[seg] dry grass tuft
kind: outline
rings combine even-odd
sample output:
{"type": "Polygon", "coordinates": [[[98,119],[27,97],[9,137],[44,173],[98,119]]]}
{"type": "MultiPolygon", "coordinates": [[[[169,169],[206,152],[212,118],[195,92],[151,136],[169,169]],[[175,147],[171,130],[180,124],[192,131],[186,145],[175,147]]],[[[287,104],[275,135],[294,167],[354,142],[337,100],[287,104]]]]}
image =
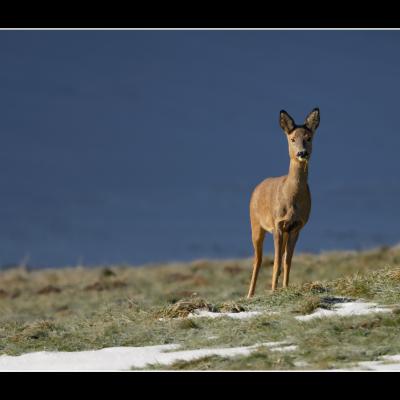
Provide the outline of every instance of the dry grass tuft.
{"type": "Polygon", "coordinates": [[[373,329],[382,325],[382,318],[379,316],[376,317],[372,319],[370,319],[364,320],[354,323],[349,326],[350,329],[359,330],[369,330],[373,329]]]}
{"type": "Polygon", "coordinates": [[[184,298],[194,297],[197,296],[197,292],[188,290],[177,290],[179,291],[174,291],[167,294],[166,297],[165,297],[168,302],[174,304],[180,300],[184,298]]]}
{"type": "Polygon", "coordinates": [[[166,307],[161,310],[157,315],[158,317],[167,318],[180,318],[187,317],[191,313],[196,310],[201,309],[205,309],[211,312],[213,309],[212,305],[208,303],[203,299],[199,298],[190,298],[188,299],[182,299],[172,305],[166,307]]]}
{"type": "Polygon", "coordinates": [[[225,312],[236,313],[246,311],[245,308],[235,302],[231,301],[230,302],[226,302],[217,307],[217,311],[220,312],[225,312]]]}
{"type": "MultiPolygon", "coordinates": [[[[364,278],[361,274],[357,273],[354,275],[335,280],[332,285],[335,290],[347,296],[358,297],[369,297],[372,289],[369,280],[364,278]]],[[[370,278],[374,277],[372,273],[370,278]]]]}
{"type": "Polygon", "coordinates": [[[316,293],[323,293],[329,291],[329,290],[325,284],[321,282],[317,281],[313,282],[308,282],[304,284],[303,283],[302,289],[307,292],[316,293]]]}
{"type": "Polygon", "coordinates": [[[303,315],[306,315],[311,313],[321,306],[321,299],[319,296],[313,295],[306,295],[300,302],[294,311],[303,315]]]}
{"type": "Polygon", "coordinates": [[[389,278],[390,279],[395,281],[399,281],[400,283],[400,268],[395,268],[390,270],[389,270],[387,274],[389,278]]]}
{"type": "Polygon", "coordinates": [[[36,321],[32,323],[25,325],[20,332],[15,335],[11,338],[14,341],[19,341],[29,339],[41,339],[47,337],[51,331],[55,329],[55,324],[50,321],[45,320],[41,321],[36,321]]]}

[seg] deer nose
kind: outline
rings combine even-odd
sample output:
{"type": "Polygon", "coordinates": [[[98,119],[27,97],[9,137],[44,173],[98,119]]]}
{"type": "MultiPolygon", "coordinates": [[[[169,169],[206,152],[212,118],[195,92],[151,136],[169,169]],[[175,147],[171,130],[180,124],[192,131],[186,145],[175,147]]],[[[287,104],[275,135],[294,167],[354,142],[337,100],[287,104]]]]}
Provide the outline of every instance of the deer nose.
{"type": "Polygon", "coordinates": [[[297,157],[299,157],[304,158],[308,156],[308,152],[306,150],[302,150],[304,151],[301,151],[297,153],[297,157]]]}

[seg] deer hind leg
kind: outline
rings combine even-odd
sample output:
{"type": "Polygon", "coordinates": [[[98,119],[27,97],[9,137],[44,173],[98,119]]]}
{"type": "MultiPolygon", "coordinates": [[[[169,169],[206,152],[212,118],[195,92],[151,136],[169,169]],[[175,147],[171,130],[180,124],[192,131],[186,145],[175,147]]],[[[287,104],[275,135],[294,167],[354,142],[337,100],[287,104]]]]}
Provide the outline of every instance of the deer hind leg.
{"type": "Polygon", "coordinates": [[[251,298],[254,294],[258,275],[260,267],[262,262],[263,244],[264,239],[265,235],[265,231],[258,222],[252,221],[251,227],[252,229],[252,240],[254,248],[254,258],[253,271],[249,290],[247,298],[251,298]]]}
{"type": "Polygon", "coordinates": [[[280,229],[275,229],[273,234],[274,242],[274,260],[272,280],[272,291],[276,290],[278,284],[278,280],[281,272],[281,266],[282,262],[283,252],[285,248],[288,237],[287,233],[285,233],[280,229]]]}
{"type": "Polygon", "coordinates": [[[288,238],[285,251],[284,258],[283,262],[284,266],[283,287],[288,287],[289,281],[289,277],[291,266],[292,258],[297,240],[299,235],[299,231],[293,231],[295,232],[290,232],[288,238]]]}

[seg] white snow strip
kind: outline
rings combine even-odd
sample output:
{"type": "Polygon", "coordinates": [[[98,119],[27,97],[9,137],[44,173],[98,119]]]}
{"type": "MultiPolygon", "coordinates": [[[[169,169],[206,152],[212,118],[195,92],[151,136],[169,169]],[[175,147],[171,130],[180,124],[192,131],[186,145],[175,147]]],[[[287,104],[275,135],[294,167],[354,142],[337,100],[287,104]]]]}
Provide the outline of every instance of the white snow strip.
{"type": "Polygon", "coordinates": [[[316,318],[335,316],[340,316],[363,315],[379,312],[389,312],[392,310],[389,308],[380,307],[375,303],[370,303],[357,300],[358,301],[340,303],[336,304],[332,310],[317,308],[315,312],[308,315],[294,317],[301,321],[307,321],[316,318]]]}
{"type": "Polygon", "coordinates": [[[381,372],[388,371],[400,371],[400,355],[391,355],[387,356],[382,356],[380,361],[365,361],[357,363],[357,365],[353,367],[346,368],[334,370],[332,371],[383,371],[381,372]]]}
{"type": "Polygon", "coordinates": [[[256,349],[261,346],[271,347],[271,351],[291,351],[293,346],[276,347],[285,344],[281,342],[275,342],[271,343],[259,344],[246,347],[224,348],[213,348],[164,352],[168,350],[177,350],[180,346],[174,344],[154,346],[136,347],[114,347],[97,350],[74,352],[36,352],[15,356],[4,355],[0,356],[0,371],[100,371],[104,370],[109,371],[128,370],[133,367],[138,368],[143,368],[150,364],[161,364],[166,365],[171,364],[179,360],[185,361],[189,361],[208,356],[216,355],[226,357],[232,357],[240,355],[246,356],[256,349]]]}
{"type": "Polygon", "coordinates": [[[281,346],[279,347],[285,346],[289,346],[291,343],[287,341],[282,341],[278,342],[268,342],[262,343],[262,346],[271,347],[276,347],[281,346]]]}
{"type": "Polygon", "coordinates": [[[304,368],[308,367],[309,363],[305,361],[299,360],[300,361],[295,361],[294,364],[295,366],[300,368],[304,368]]]}
{"type": "MultiPolygon", "coordinates": [[[[216,318],[227,317],[235,319],[248,319],[259,315],[266,312],[257,311],[237,312],[213,312],[206,310],[200,309],[195,310],[186,317],[179,317],[173,318],[174,320],[178,319],[183,320],[181,319],[194,318],[216,318]]],[[[158,318],[159,322],[160,321],[168,320],[168,318],[158,318]]],[[[268,314],[277,314],[277,312],[268,312],[268,314]]]]}
{"type": "Polygon", "coordinates": [[[192,318],[205,317],[211,318],[228,317],[235,319],[246,319],[254,317],[259,315],[263,313],[259,311],[235,312],[237,313],[231,312],[211,312],[206,310],[202,310],[198,309],[200,310],[196,310],[188,315],[188,318],[192,318]]]}
{"type": "Polygon", "coordinates": [[[294,345],[290,345],[290,346],[281,347],[273,348],[269,349],[272,351],[280,351],[284,352],[288,351],[292,351],[296,350],[298,346],[294,345]]]}

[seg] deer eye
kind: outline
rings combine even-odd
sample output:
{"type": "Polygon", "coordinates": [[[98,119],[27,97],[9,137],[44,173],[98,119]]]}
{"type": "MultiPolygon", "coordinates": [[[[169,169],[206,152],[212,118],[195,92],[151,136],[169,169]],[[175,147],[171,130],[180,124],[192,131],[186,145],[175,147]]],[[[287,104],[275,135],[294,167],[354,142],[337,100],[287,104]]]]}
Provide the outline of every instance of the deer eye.
{"type": "Polygon", "coordinates": [[[293,138],[292,137],[291,142],[295,142],[295,138],[293,138]]]}
{"type": "Polygon", "coordinates": [[[308,137],[307,140],[307,142],[310,142],[311,141],[311,137],[308,137]]]}

